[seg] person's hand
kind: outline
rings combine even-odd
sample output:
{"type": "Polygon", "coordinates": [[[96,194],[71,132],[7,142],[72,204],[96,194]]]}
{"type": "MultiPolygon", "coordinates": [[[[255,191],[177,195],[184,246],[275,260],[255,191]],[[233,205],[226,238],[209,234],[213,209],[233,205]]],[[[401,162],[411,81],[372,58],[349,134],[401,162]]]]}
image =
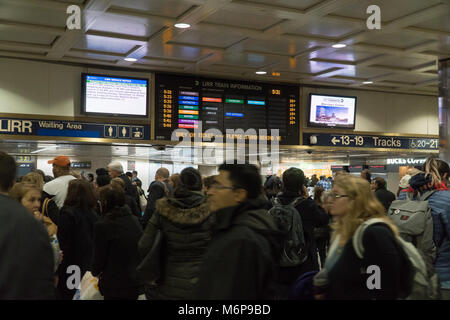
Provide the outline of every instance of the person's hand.
{"type": "Polygon", "coordinates": [[[44,220],[44,218],[43,214],[38,211],[35,211],[33,214],[36,219],[41,222],[45,221],[44,220]]]}

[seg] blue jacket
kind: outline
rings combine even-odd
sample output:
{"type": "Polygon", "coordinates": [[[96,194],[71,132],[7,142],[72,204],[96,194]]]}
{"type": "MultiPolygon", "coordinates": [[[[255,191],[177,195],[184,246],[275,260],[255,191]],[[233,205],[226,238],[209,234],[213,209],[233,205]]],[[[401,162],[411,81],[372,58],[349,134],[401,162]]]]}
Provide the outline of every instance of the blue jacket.
{"type": "MultiPolygon", "coordinates": [[[[437,253],[437,257],[435,263],[435,270],[438,275],[441,282],[446,281],[450,281],[450,190],[439,190],[432,194],[428,199],[433,221],[433,236],[434,242],[438,250],[437,253]]],[[[406,192],[401,192],[398,198],[400,200],[406,200],[406,192]]]]}

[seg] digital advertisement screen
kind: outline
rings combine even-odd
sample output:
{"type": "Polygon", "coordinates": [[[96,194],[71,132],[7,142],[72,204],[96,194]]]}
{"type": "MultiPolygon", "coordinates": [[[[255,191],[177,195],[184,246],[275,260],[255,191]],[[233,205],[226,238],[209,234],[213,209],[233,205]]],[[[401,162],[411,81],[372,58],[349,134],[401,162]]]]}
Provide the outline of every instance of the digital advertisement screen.
{"type": "Polygon", "coordinates": [[[355,128],[356,98],[356,97],[335,96],[327,95],[310,94],[310,103],[308,121],[308,126],[315,127],[324,127],[347,128],[355,128]]]}
{"type": "Polygon", "coordinates": [[[87,74],[82,74],[82,113],[100,115],[115,115],[144,117],[148,116],[148,103],[149,83],[148,79],[144,79],[103,75],[87,74]]]}
{"type": "Polygon", "coordinates": [[[156,120],[155,137],[159,140],[171,140],[172,132],[177,129],[186,129],[192,132],[201,125],[202,133],[209,129],[217,129],[224,133],[229,129],[242,129],[246,131],[254,128],[258,134],[260,129],[267,129],[269,134],[271,129],[279,129],[278,139],[280,144],[292,145],[299,144],[299,86],[294,86],[234,80],[214,79],[162,74],[156,74],[156,120]]]}

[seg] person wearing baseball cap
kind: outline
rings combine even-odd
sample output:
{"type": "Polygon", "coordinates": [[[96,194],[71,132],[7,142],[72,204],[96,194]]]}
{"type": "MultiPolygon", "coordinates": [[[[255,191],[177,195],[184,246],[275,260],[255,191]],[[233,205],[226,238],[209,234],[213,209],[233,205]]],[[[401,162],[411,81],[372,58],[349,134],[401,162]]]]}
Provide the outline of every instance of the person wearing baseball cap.
{"type": "Polygon", "coordinates": [[[53,160],[49,160],[47,164],[52,164],[53,168],[52,170],[54,175],[55,179],[45,184],[43,190],[50,198],[51,196],[60,210],[63,207],[67,194],[68,185],[70,181],[76,179],[70,173],[70,161],[69,157],[65,156],[56,156],[53,160]]]}

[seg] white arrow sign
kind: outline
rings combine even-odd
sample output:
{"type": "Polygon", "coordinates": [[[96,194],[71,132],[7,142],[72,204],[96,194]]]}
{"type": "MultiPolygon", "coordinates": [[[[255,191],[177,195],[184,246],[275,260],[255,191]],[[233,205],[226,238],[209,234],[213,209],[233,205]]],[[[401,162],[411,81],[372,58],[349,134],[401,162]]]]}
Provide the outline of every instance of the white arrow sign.
{"type": "Polygon", "coordinates": [[[333,145],[337,145],[335,144],[340,141],[340,140],[335,137],[333,137],[331,141],[332,141],[333,145]]]}

